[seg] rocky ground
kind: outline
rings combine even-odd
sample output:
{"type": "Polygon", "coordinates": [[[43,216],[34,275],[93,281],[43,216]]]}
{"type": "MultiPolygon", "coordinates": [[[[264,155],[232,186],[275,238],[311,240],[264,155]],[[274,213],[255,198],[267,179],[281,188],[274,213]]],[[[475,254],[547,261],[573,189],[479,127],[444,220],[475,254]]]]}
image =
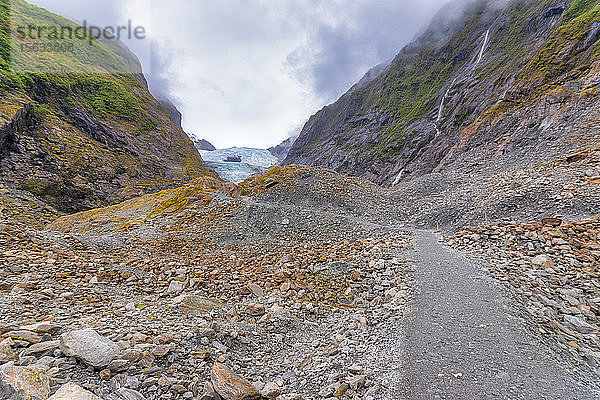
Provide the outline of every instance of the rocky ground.
{"type": "MultiPolygon", "coordinates": [[[[33,399],[73,399],[80,392],[92,399],[226,399],[393,399],[403,391],[390,385],[403,379],[402,360],[398,360],[403,326],[411,314],[415,261],[410,255],[412,233],[406,222],[416,222],[420,207],[427,207],[426,218],[465,200],[477,187],[475,181],[449,188],[448,204],[433,192],[413,191],[411,202],[405,194],[425,180],[392,191],[324,169],[291,168],[239,185],[209,192],[198,190],[169,192],[132,210],[119,206],[61,219],[42,232],[6,216],[0,224],[0,354],[0,397],[13,398],[19,390],[33,393],[33,399]]],[[[569,222],[562,219],[546,219],[544,223],[483,225],[448,238],[450,244],[483,259],[491,274],[504,282],[515,299],[520,299],[538,327],[562,344],[558,349],[588,363],[578,366],[588,381],[598,380],[591,371],[599,366],[597,310],[598,219],[569,222]]],[[[554,199],[553,207],[578,214],[580,199],[587,195],[596,202],[593,168],[598,153],[568,163],[568,168],[552,167],[547,179],[582,176],[571,193],[554,199]]],[[[492,206],[514,199],[514,192],[499,190],[486,198],[492,206]]],[[[452,212],[443,228],[451,229],[461,222],[452,212]]],[[[528,177],[530,173],[515,173],[512,178],[528,177]]]]}
{"type": "MultiPolygon", "coordinates": [[[[267,194],[259,199],[217,199],[213,208],[187,209],[188,213],[208,213],[222,222],[210,229],[210,236],[201,230],[185,240],[180,230],[164,233],[183,223],[181,218],[170,219],[160,228],[139,227],[140,231],[99,236],[37,231],[16,223],[3,223],[0,235],[1,292],[0,335],[3,339],[0,363],[12,362],[21,369],[7,373],[25,381],[29,373],[43,374],[42,392],[53,393],[70,381],[104,399],[128,398],[132,390],[147,399],[218,399],[215,390],[228,398],[251,398],[256,389],[265,398],[377,398],[377,392],[386,384],[379,373],[378,352],[383,351],[385,326],[403,316],[410,294],[411,267],[404,257],[410,239],[408,232],[358,220],[350,213],[342,219],[324,210],[310,219],[303,218],[304,202],[311,199],[307,193],[302,201],[274,208],[267,194]],[[254,386],[237,385],[250,397],[227,397],[226,381],[236,379],[233,370],[254,386]],[[259,218],[247,219],[252,210],[259,218]],[[263,230],[274,222],[272,232],[263,230]],[[160,234],[152,236],[153,229],[161,230],[160,234]]],[[[350,183],[345,197],[347,202],[360,202],[359,194],[373,189],[350,183]]],[[[317,184],[311,190],[321,191],[317,184]]]]}
{"type": "Polygon", "coordinates": [[[573,354],[582,358],[595,370],[600,366],[600,285],[598,268],[600,259],[600,217],[594,217],[577,221],[569,221],[556,218],[545,218],[541,222],[492,224],[466,230],[448,238],[448,243],[480,259],[487,271],[504,285],[511,295],[520,301],[530,320],[538,322],[542,332],[552,332],[559,346],[573,354]]]}

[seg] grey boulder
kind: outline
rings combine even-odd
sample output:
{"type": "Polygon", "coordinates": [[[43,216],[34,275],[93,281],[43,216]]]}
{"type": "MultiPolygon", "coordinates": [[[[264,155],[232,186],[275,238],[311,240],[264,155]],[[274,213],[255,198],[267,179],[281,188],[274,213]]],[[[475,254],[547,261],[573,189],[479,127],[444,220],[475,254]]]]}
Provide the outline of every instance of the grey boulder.
{"type": "Polygon", "coordinates": [[[118,357],[120,353],[120,349],[118,345],[112,341],[100,335],[94,329],[84,329],[63,334],[60,338],[60,349],[65,355],[77,358],[89,366],[97,368],[104,368],[108,366],[111,361],[118,357]]]}

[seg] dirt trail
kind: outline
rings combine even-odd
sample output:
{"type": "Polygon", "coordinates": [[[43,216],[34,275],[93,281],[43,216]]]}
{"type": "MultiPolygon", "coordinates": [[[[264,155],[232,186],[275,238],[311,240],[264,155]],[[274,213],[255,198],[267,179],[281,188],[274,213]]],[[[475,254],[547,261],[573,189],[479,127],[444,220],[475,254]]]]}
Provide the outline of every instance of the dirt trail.
{"type": "Polygon", "coordinates": [[[415,271],[416,289],[412,314],[405,321],[404,327],[405,341],[400,359],[404,365],[403,381],[395,391],[398,398],[417,399],[599,399],[600,394],[573,379],[566,365],[560,362],[558,355],[535,337],[511,307],[511,302],[491,278],[473,264],[439,243],[437,235],[429,232],[417,232],[414,241],[415,271]]]}

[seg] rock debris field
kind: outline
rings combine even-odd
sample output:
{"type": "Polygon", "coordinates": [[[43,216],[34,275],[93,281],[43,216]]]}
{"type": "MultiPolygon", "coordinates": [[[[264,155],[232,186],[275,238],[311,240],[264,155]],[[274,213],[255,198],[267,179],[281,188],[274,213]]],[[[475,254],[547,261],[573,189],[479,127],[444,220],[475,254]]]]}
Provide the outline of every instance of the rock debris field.
{"type": "MultiPolygon", "coordinates": [[[[190,201],[177,210],[129,224],[105,211],[89,225],[82,214],[39,231],[15,220],[3,219],[0,229],[0,399],[68,400],[243,399],[365,399],[460,398],[473,383],[466,367],[470,358],[456,360],[455,371],[440,378],[433,393],[415,392],[419,365],[413,363],[422,344],[452,335],[452,325],[424,339],[413,330],[430,322],[419,307],[426,285],[438,285],[423,274],[423,267],[435,263],[443,243],[431,242],[431,250],[416,253],[418,235],[403,220],[394,202],[400,194],[329,170],[300,168],[260,181],[261,190],[242,197],[216,193],[207,201],[190,201]],[[418,338],[423,343],[410,343],[410,338],[418,338]]],[[[600,299],[597,265],[600,257],[598,217],[574,220],[548,218],[534,222],[493,223],[446,234],[443,241],[464,256],[468,265],[497,284],[481,288],[507,307],[494,308],[492,320],[515,314],[527,322],[517,335],[539,347],[566,377],[563,387],[555,388],[562,397],[541,394],[538,398],[598,398],[600,299]]],[[[492,398],[530,398],[539,394],[524,369],[521,381],[492,398]]],[[[475,354],[486,354],[489,348],[484,341],[475,354]]]]}

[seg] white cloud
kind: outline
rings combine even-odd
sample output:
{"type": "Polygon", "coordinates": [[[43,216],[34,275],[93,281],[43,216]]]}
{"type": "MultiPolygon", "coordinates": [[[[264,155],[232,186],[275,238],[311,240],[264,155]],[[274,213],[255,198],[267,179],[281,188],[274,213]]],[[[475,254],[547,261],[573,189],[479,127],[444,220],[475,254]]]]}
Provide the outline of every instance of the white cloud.
{"type": "MultiPolygon", "coordinates": [[[[153,62],[141,56],[146,71],[152,67],[149,81],[154,92],[168,92],[184,115],[184,128],[190,133],[209,140],[219,147],[238,145],[264,147],[276,144],[287,136],[290,131],[307,120],[310,115],[345,91],[371,67],[394,56],[430,18],[444,1],[438,0],[146,0],[85,0],[34,0],[33,2],[76,19],[113,18],[114,13],[106,10],[119,10],[122,20],[130,19],[149,28],[149,35],[155,42],[153,62]]],[[[136,52],[140,52],[139,43],[130,43],[136,52]]]]}

